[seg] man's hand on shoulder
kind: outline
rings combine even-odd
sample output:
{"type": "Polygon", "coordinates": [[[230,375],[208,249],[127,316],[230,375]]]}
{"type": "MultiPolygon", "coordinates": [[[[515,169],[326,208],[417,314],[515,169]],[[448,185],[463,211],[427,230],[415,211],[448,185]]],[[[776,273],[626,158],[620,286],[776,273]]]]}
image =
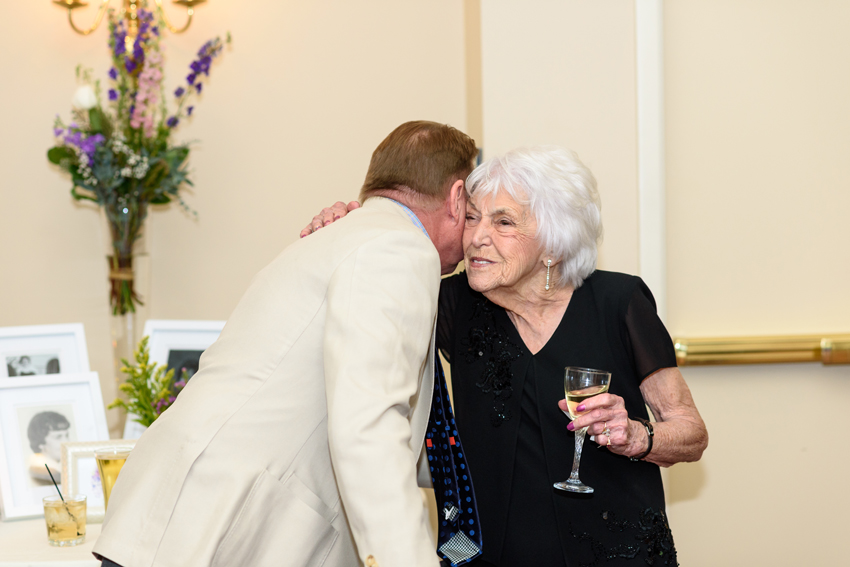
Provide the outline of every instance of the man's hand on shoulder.
{"type": "Polygon", "coordinates": [[[312,221],[299,233],[301,238],[309,235],[323,227],[328,225],[345,216],[350,212],[360,207],[359,201],[352,201],[347,204],[341,202],[337,202],[330,207],[323,208],[320,213],[313,217],[312,221]]]}

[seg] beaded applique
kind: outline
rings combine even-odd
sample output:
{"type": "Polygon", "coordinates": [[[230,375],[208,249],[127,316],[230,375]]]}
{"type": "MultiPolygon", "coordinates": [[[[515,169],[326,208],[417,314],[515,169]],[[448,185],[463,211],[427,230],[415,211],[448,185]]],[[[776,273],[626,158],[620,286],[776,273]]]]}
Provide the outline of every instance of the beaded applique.
{"type": "Polygon", "coordinates": [[[494,404],[491,413],[491,422],[494,427],[500,426],[503,422],[511,419],[512,414],[504,403],[511,398],[513,390],[511,383],[513,376],[511,369],[512,362],[521,357],[522,352],[519,346],[509,339],[505,330],[496,323],[492,305],[486,298],[475,300],[470,320],[478,322],[469,330],[467,338],[462,339],[461,343],[465,350],[461,351],[467,364],[472,364],[486,357],[483,371],[476,384],[484,394],[492,394],[494,404]]]}
{"type": "Polygon", "coordinates": [[[609,531],[616,533],[632,532],[634,544],[624,543],[611,546],[607,546],[588,533],[577,534],[573,532],[573,536],[580,541],[588,542],[594,558],[591,563],[580,563],[580,567],[591,567],[600,565],[603,560],[625,559],[630,560],[642,556],[644,564],[654,567],[674,567],[679,565],[671,531],[664,511],[647,508],[640,513],[637,523],[626,520],[619,520],[614,512],[604,511],[601,515],[609,531]]]}

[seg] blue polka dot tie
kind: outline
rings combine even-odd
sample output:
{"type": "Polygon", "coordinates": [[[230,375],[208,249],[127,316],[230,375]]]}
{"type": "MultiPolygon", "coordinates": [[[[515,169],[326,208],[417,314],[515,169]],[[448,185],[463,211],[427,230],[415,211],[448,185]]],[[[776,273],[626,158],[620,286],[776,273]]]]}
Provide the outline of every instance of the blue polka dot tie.
{"type": "Polygon", "coordinates": [[[435,369],[434,391],[426,440],[426,447],[438,510],[438,552],[453,566],[461,565],[481,554],[482,542],[472,481],[453,416],[444,375],[439,356],[435,356],[435,369]]]}

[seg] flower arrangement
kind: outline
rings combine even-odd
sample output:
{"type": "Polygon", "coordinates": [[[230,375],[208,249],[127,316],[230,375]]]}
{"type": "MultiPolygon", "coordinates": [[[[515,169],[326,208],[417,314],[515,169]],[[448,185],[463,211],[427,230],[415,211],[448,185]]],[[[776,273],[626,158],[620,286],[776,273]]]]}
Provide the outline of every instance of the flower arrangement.
{"type": "Polygon", "coordinates": [[[136,421],[147,428],[169,407],[173,404],[177,396],[186,384],[187,376],[186,369],[182,370],[181,380],[174,382],[174,369],[166,370],[166,366],[158,366],[150,363],[149,350],[147,345],[149,337],[145,336],[140,342],[134,354],[136,365],[131,365],[126,359],[122,359],[123,366],[120,371],[128,376],[126,382],[120,385],[119,389],[127,395],[128,400],[117,399],[107,406],[107,410],[119,407],[137,416],[136,421]]]}
{"type": "Polygon", "coordinates": [[[57,116],[54,126],[55,144],[48,152],[48,159],[70,173],[72,183],[71,194],[75,199],[93,201],[104,209],[110,230],[112,253],[110,258],[110,301],[114,314],[132,313],[141,301],[133,287],[132,252],[151,204],[165,204],[175,199],[188,211],[180,195],[183,184],[192,185],[187,169],[188,145],[170,143],[171,134],[181,121],[193,114],[192,98],[201,93],[212,63],[231,38],[216,38],[204,43],[191,65],[185,83],[174,91],[176,111],[169,115],[163,83],[163,60],[160,44],[162,24],[147,7],[147,0],[139,0],[137,29],[129,30],[123,19],[112,10],[109,16],[109,45],[112,58],[106,104],[101,98],[100,80],[92,80],[92,70],[77,68],[77,79],[83,83],[74,96],[71,124],[66,124],[57,116]]]}

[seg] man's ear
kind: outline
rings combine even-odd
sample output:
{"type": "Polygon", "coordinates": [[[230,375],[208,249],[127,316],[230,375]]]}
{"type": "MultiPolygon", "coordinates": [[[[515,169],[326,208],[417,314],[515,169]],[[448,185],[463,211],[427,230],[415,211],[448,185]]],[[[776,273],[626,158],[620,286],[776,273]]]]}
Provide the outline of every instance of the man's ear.
{"type": "Polygon", "coordinates": [[[447,212],[455,223],[465,221],[465,203],[466,197],[464,181],[465,180],[459,179],[455,181],[450,190],[449,197],[446,202],[447,212]]]}

